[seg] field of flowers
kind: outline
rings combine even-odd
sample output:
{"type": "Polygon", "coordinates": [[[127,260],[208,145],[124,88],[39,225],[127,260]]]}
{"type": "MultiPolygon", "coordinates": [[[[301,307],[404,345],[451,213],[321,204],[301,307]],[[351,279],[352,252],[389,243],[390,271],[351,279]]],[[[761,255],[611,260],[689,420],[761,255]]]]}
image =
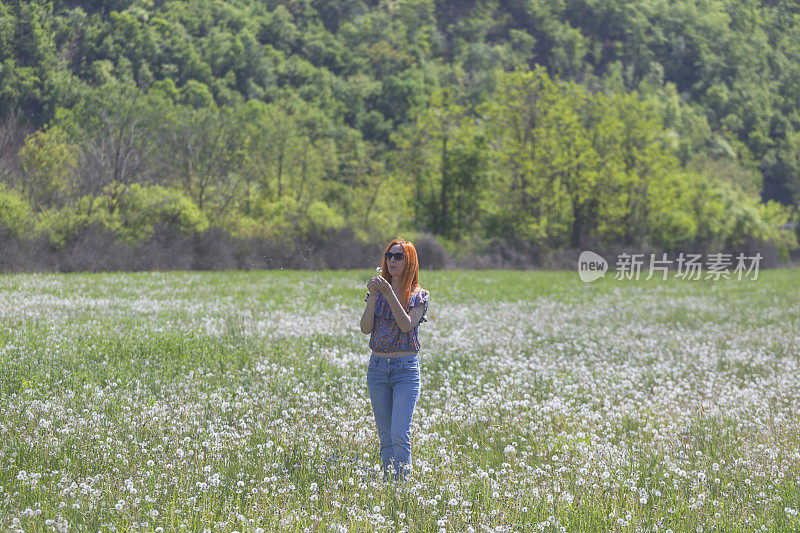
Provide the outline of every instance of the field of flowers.
{"type": "Polygon", "coordinates": [[[412,425],[412,474],[400,485],[369,474],[380,462],[377,436],[366,386],[367,338],[358,328],[369,271],[0,275],[0,530],[38,531],[634,531],[798,531],[800,521],[800,271],[761,271],[756,281],[645,281],[604,279],[584,285],[575,272],[423,272],[420,281],[431,293],[429,321],[421,325],[422,391],[412,425]]]}

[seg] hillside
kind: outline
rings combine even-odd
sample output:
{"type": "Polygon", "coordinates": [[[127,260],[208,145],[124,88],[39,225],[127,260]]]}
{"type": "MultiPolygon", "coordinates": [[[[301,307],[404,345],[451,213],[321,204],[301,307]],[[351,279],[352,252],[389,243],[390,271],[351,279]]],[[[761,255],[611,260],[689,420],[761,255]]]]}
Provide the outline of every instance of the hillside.
{"type": "Polygon", "coordinates": [[[797,246],[794,232],[778,229],[799,218],[800,178],[800,7],[791,2],[717,1],[544,1],[438,2],[426,1],[114,1],[74,2],[37,0],[0,3],[0,231],[6,238],[43,240],[55,247],[65,246],[92,228],[113,233],[120,242],[142,243],[164,226],[179,235],[198,235],[215,228],[234,237],[286,242],[320,239],[334,231],[347,231],[359,242],[382,240],[399,232],[431,232],[445,242],[522,241],[550,251],[588,245],[731,249],[753,240],[776,243],[784,255],[797,246]]]}

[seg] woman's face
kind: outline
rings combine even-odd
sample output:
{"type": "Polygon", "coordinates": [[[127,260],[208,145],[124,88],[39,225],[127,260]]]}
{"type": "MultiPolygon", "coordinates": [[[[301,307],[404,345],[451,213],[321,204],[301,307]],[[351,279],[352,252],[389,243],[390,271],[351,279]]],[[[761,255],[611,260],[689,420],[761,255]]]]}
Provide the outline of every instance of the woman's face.
{"type": "MultiPolygon", "coordinates": [[[[401,260],[396,260],[396,255],[393,255],[392,257],[386,260],[389,274],[393,277],[396,276],[401,277],[406,263],[405,254],[401,260]]],[[[404,248],[399,244],[395,244],[390,248],[389,253],[394,254],[399,253],[404,254],[404,248]]]]}

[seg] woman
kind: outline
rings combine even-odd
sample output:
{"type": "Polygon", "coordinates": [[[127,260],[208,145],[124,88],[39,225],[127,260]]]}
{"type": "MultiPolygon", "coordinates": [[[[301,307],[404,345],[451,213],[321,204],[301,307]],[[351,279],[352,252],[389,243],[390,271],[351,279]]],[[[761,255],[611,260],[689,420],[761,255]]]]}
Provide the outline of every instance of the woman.
{"type": "Polygon", "coordinates": [[[419,268],[416,250],[411,242],[396,238],[387,246],[382,263],[382,274],[369,280],[367,287],[369,291],[365,300],[367,304],[361,319],[361,329],[364,334],[370,334],[369,345],[372,351],[367,372],[367,384],[380,441],[381,459],[385,480],[393,468],[395,481],[405,476],[407,467],[411,467],[410,427],[414,409],[420,392],[420,363],[418,353],[420,346],[417,336],[419,322],[427,321],[429,293],[418,285],[419,268]]]}

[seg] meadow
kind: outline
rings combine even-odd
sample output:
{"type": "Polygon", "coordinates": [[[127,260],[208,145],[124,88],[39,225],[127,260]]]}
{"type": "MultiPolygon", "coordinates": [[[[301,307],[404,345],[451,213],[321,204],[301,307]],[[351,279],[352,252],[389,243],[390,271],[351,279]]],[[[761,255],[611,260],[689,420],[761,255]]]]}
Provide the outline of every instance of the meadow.
{"type": "Polygon", "coordinates": [[[370,475],[380,462],[377,435],[366,386],[367,337],[358,330],[370,271],[179,272],[0,275],[0,530],[49,531],[688,531],[798,531],[800,522],[800,270],[760,271],[757,280],[600,280],[584,285],[574,271],[422,271],[419,282],[432,293],[427,322],[420,325],[422,393],[412,423],[412,473],[402,484],[370,475]]]}

